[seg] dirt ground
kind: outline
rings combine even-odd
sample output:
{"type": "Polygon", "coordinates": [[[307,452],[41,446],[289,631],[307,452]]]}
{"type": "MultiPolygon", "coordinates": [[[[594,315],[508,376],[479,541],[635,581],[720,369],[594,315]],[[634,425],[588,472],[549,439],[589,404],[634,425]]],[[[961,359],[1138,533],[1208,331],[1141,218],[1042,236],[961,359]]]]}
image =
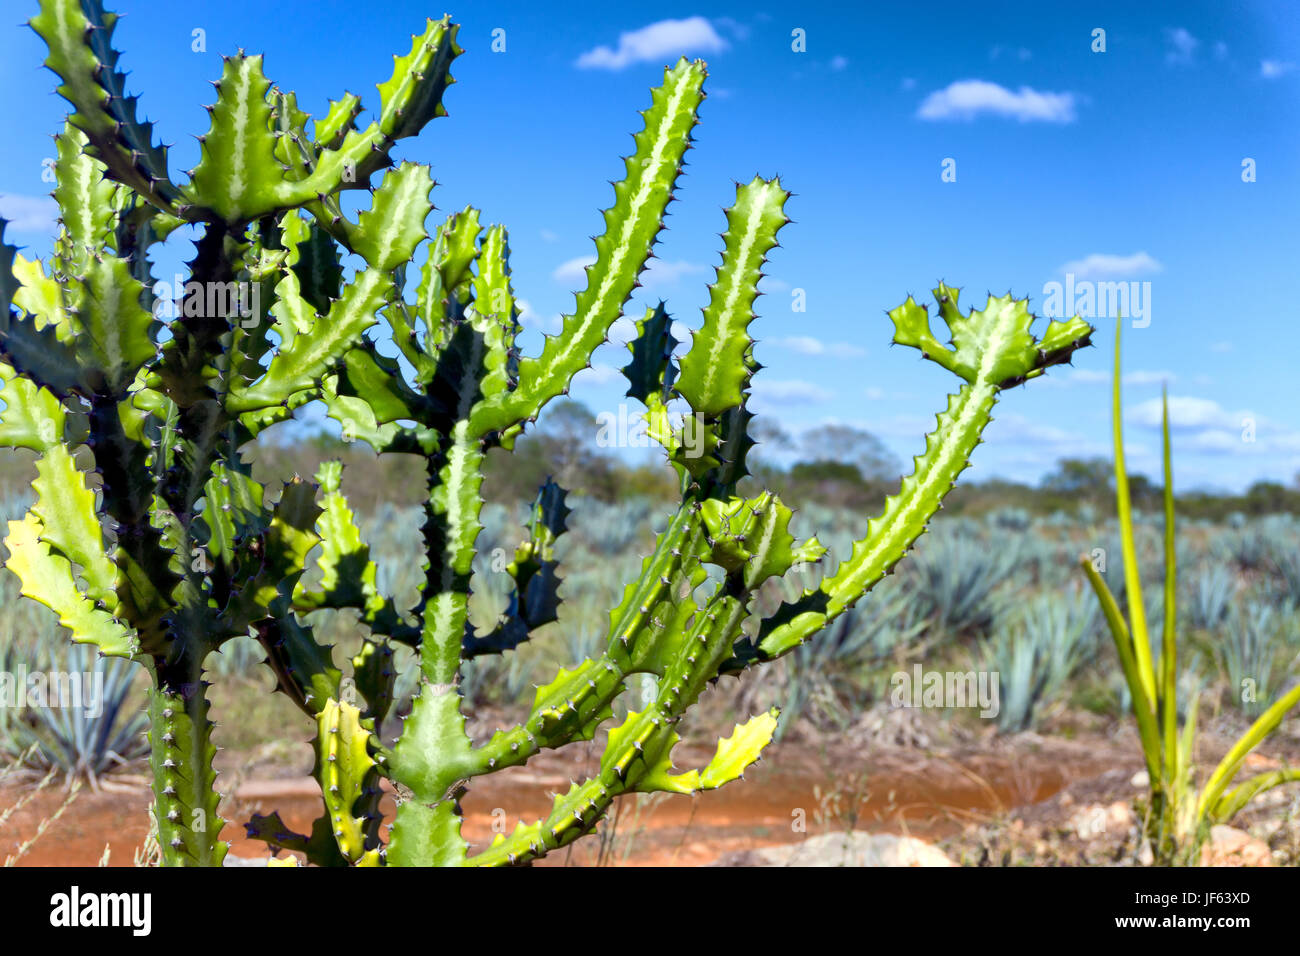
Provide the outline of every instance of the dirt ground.
{"type": "MultiPolygon", "coordinates": [[[[542,865],[704,865],[735,852],[797,841],[822,832],[850,830],[907,834],[937,845],[955,862],[967,865],[1130,865],[1140,860],[1138,834],[1142,766],[1136,742],[1124,725],[1108,726],[1095,721],[1057,726],[1051,735],[951,735],[951,728],[898,722],[894,715],[869,712],[845,733],[809,735],[776,743],[742,781],[693,797],[659,795],[623,799],[599,832],[543,861],[542,865]]],[[[111,779],[112,791],[83,789],[24,856],[19,865],[96,865],[109,850],[109,865],[131,865],[146,836],[149,795],[144,778],[127,773],[111,779]]],[[[221,807],[233,856],[266,857],[265,845],[244,838],[242,820],[277,809],[289,827],[306,832],[321,808],[307,748],[282,747],[220,754],[224,790],[235,792],[221,807]]],[[[478,779],[463,801],[465,838],[481,847],[500,829],[513,830],[516,818],[535,820],[548,810],[552,795],[593,769],[600,755],[594,744],[544,753],[524,767],[478,779]]],[[[1281,789],[1234,824],[1266,843],[1276,864],[1300,865],[1300,788],[1281,789]]],[[[37,795],[0,827],[0,858],[10,854],[59,808],[66,795],[56,786],[37,795]]],[[[1256,772],[1300,760],[1300,740],[1289,737],[1271,741],[1266,756],[1253,756],[1246,769],[1256,772]]],[[[1203,767],[1217,759],[1240,728],[1211,726],[1203,736],[1199,761],[1203,767]]],[[[674,752],[679,766],[702,765],[711,753],[687,742],[674,752]]],[[[23,795],[13,784],[0,791],[0,813],[23,795]]]]}

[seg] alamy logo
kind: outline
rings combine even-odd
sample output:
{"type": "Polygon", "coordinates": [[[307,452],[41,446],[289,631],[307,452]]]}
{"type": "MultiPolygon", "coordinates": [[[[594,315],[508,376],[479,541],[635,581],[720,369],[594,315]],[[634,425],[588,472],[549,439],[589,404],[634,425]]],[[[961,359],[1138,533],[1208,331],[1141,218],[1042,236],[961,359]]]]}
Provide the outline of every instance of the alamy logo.
{"type": "MultiPolygon", "coordinates": [[[[596,416],[598,427],[596,443],[601,448],[648,448],[652,442],[645,416],[624,403],[620,403],[617,412],[603,411],[596,416]]],[[[703,426],[703,418],[697,414],[688,415],[672,412],[667,412],[668,425],[680,436],[684,457],[695,460],[703,455],[706,430],[703,426]]]]}
{"type": "Polygon", "coordinates": [[[918,662],[912,670],[895,672],[891,678],[892,689],[891,706],[934,709],[979,707],[981,718],[995,718],[1000,711],[1000,676],[998,672],[980,671],[932,671],[926,672],[918,662]]]}
{"type": "Polygon", "coordinates": [[[1151,281],[1112,281],[1098,282],[1087,280],[1076,281],[1074,273],[1066,273],[1064,284],[1054,281],[1045,284],[1042,291],[1045,298],[1043,309],[1045,317],[1052,319],[1066,319],[1076,315],[1082,318],[1132,318],[1132,328],[1145,328],[1151,324],[1151,281]]]}
{"type": "Polygon", "coordinates": [[[104,673],[100,671],[74,672],[52,671],[31,671],[21,666],[17,672],[0,671],[0,707],[67,709],[80,708],[86,718],[97,718],[103,715],[103,687],[104,673]]]}
{"type": "Polygon", "coordinates": [[[148,936],[151,931],[151,893],[81,893],[78,886],[73,885],[68,893],[56,893],[51,898],[50,925],[57,928],[100,927],[131,927],[134,936],[148,936]]]}
{"type": "Polygon", "coordinates": [[[244,281],[214,282],[186,281],[177,273],[173,282],[159,281],[154,286],[153,315],[159,319],[171,319],[179,317],[206,317],[225,316],[240,319],[241,328],[254,328],[261,320],[260,283],[244,281]]]}

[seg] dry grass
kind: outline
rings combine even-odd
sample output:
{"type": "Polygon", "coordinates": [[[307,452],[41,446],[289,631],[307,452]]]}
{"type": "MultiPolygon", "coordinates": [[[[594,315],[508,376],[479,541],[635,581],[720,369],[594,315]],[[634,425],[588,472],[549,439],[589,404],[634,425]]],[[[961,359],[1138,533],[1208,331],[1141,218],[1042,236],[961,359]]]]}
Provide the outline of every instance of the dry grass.
{"type": "MultiPolygon", "coordinates": [[[[73,781],[67,790],[65,797],[53,814],[40,820],[33,835],[18,846],[15,852],[5,857],[3,867],[12,867],[28,854],[34,845],[54,823],[58,821],[75,800],[80,790],[80,781],[73,781]]],[[[15,814],[53,784],[58,768],[52,768],[13,803],[0,810],[0,831],[15,814]]],[[[32,755],[29,751],[15,757],[9,764],[0,769],[0,785],[22,773],[23,764],[32,755]]]]}

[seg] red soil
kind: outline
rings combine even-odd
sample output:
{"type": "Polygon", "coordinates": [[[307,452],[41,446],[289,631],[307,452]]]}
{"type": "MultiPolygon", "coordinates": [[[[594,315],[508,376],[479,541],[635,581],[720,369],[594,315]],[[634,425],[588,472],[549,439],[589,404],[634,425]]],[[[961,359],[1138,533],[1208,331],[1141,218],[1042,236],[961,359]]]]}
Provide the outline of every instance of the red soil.
{"type": "MultiPolygon", "coordinates": [[[[865,762],[856,754],[814,755],[809,748],[791,744],[774,746],[768,759],[750,771],[745,780],[693,797],[662,797],[638,807],[634,799],[624,798],[613,853],[604,862],[616,865],[701,865],[724,853],[793,841],[823,829],[843,829],[856,807],[855,826],[873,831],[906,832],[929,839],[951,835],[966,822],[1046,799],[1070,782],[1114,766],[1113,756],[1085,747],[1061,744],[1033,752],[955,754],[952,758],[928,756],[911,750],[885,750],[871,754],[865,762]],[[839,809],[821,806],[819,799],[839,787],[839,809]],[[853,780],[865,773],[866,795],[853,793],[853,780]]],[[[23,866],[96,865],[108,844],[111,866],[130,865],[146,834],[149,793],[143,786],[125,792],[83,791],[20,862],[23,866]]],[[[517,818],[535,820],[548,812],[552,794],[567,790],[570,777],[585,777],[587,767],[560,762],[558,754],[546,754],[526,767],[479,779],[462,802],[465,813],[464,836],[479,847],[491,841],[494,825],[512,831],[517,818]]],[[[244,857],[266,856],[265,845],[245,838],[241,824],[254,812],[278,810],[288,826],[305,833],[321,810],[317,789],[310,777],[246,782],[222,808],[229,822],[221,835],[232,843],[231,853],[244,857]]],[[[41,793],[8,821],[0,833],[0,858],[7,856],[58,808],[65,794],[57,790],[41,793]]],[[[599,840],[590,837],[542,862],[547,865],[596,863],[599,840]]],[[[12,785],[0,792],[0,808],[10,806],[22,793],[12,785]]],[[[709,758],[682,748],[679,764],[709,758]]],[[[391,796],[384,807],[391,821],[391,796]]]]}

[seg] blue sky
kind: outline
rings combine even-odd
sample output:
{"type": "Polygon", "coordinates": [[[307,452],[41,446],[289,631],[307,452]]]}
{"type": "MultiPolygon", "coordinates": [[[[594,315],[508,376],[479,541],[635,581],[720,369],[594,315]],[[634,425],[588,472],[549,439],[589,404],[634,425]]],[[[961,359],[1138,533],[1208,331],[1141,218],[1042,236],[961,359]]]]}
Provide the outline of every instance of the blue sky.
{"type": "MultiPolygon", "coordinates": [[[[887,311],[910,294],[927,299],[937,279],[962,288],[965,306],[1011,289],[1041,315],[1050,282],[1149,281],[1148,324],[1125,333],[1129,452],[1134,469],[1156,474],[1160,383],[1171,391],[1177,485],[1238,489],[1261,477],[1289,482],[1300,469],[1300,377],[1296,373],[1294,281],[1300,262],[1300,13],[1294,3],[1171,5],[1018,3],[893,5],[847,11],[839,5],[659,4],[640,13],[606,4],[470,4],[454,14],[465,50],[446,100],[449,112],[397,155],[433,165],[441,215],[470,203],[509,227],[516,292],[527,302],[528,347],[568,309],[623,156],[663,65],[683,52],[709,61],[708,100],[648,285],[628,309],[635,316],[661,296],[684,325],[697,326],[734,181],[777,174],[795,195],[759,301],[757,406],[793,433],[831,420],[869,429],[905,461],[918,451],[952,378],[909,350],[891,349],[887,311]],[[803,290],[807,311],[793,312],[794,290],[803,290]],[[1093,52],[1096,28],[1105,29],[1105,52],[1093,52]],[[493,30],[504,30],[504,52],[492,51],[493,30]],[[944,181],[944,160],[955,160],[956,181],[944,181]],[[1242,181],[1245,161],[1253,159],[1254,182],[1242,181]]],[[[143,110],[172,148],[173,170],[192,167],[223,52],[264,52],[268,76],[316,114],[345,88],[376,106],[375,86],[436,7],[404,0],[383,3],[119,0],[118,46],[143,110]],[[205,31],[206,52],[192,51],[195,29],[205,31]]],[[[1062,456],[1108,455],[1109,369],[1115,319],[1101,315],[1093,349],[1041,381],[1006,396],[967,477],[1036,480],[1062,456]]],[[[0,151],[0,213],[13,220],[8,238],[45,255],[53,210],[40,172],[65,111],[32,31],[8,24],[0,32],[0,76],[8,117],[0,151]]],[[[624,352],[607,345],[573,392],[596,411],[617,409],[624,352]]],[[[183,242],[160,259],[159,279],[189,253],[183,242]]],[[[36,10],[25,2],[5,4],[9,24],[36,10]]]]}

